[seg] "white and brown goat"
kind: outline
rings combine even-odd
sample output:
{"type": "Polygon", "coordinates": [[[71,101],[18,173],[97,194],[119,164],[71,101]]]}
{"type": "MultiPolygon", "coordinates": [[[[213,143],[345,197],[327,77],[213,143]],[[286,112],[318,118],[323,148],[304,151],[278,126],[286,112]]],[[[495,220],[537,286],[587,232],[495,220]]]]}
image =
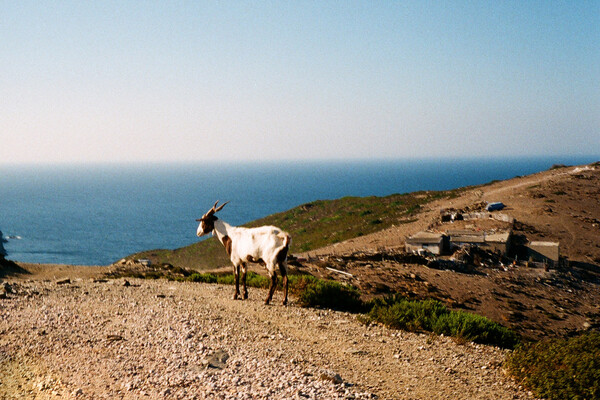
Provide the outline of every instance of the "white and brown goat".
{"type": "Polygon", "coordinates": [[[235,280],[235,291],[233,299],[237,299],[240,295],[239,287],[240,267],[242,271],[243,299],[249,298],[246,284],[247,262],[258,263],[266,267],[271,280],[265,304],[269,304],[271,300],[277,284],[277,268],[283,277],[283,285],[284,295],[283,304],[286,305],[288,300],[288,281],[287,258],[291,238],[288,233],[274,226],[263,226],[254,228],[234,227],[216,217],[215,213],[221,210],[228,202],[217,207],[218,200],[210,210],[199,219],[200,223],[197,230],[197,237],[213,232],[225,248],[233,265],[235,280]]]}

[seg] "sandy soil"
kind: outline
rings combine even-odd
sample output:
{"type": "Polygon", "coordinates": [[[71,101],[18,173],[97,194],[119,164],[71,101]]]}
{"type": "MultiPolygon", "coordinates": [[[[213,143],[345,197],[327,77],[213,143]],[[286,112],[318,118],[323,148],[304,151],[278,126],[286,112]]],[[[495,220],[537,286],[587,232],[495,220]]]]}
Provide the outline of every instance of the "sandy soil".
{"type": "Polygon", "coordinates": [[[263,291],[253,288],[247,301],[230,300],[232,287],[189,283],[131,280],[127,286],[123,279],[106,281],[70,274],[70,281],[48,279],[46,270],[40,276],[33,274],[10,280],[10,293],[0,303],[0,398],[107,398],[290,399],[370,399],[428,399],[433,398],[514,399],[531,397],[503,374],[502,363],[507,351],[487,346],[456,343],[449,338],[395,331],[378,326],[364,326],[352,314],[296,307],[294,301],[289,307],[262,305],[263,291]]]}

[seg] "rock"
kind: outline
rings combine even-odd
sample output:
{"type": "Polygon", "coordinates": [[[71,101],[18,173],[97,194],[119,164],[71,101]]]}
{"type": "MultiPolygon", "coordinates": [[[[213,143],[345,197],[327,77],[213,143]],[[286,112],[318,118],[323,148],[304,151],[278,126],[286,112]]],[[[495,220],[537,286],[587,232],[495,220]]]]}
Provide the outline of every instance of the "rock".
{"type": "Polygon", "coordinates": [[[130,282],[126,280],[125,280],[123,284],[123,286],[127,287],[131,286],[130,282]]]}
{"type": "Polygon", "coordinates": [[[224,350],[217,350],[213,355],[206,360],[207,367],[211,368],[220,369],[224,369],[226,366],[226,362],[229,358],[229,354],[224,350]]]}
{"type": "Polygon", "coordinates": [[[12,285],[11,285],[7,282],[3,282],[2,284],[2,288],[6,294],[11,293],[16,293],[16,291],[12,285]]]}
{"type": "Polygon", "coordinates": [[[79,396],[83,394],[83,390],[80,388],[77,389],[72,392],[72,396],[75,397],[79,396]]]}
{"type": "Polygon", "coordinates": [[[324,380],[333,382],[335,384],[339,384],[343,383],[343,380],[340,375],[332,371],[328,370],[321,372],[321,379],[324,380]]]}
{"type": "Polygon", "coordinates": [[[69,278],[65,279],[56,281],[56,284],[59,285],[66,284],[70,284],[71,282],[72,281],[69,278]]]}

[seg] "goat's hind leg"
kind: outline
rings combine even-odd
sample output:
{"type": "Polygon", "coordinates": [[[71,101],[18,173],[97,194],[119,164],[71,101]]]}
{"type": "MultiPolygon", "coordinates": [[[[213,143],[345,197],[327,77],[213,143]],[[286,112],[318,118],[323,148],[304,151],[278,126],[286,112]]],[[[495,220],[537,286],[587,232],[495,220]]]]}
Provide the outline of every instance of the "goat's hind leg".
{"type": "Polygon", "coordinates": [[[287,305],[288,301],[288,283],[289,285],[288,277],[287,264],[280,263],[279,266],[283,279],[283,287],[284,297],[282,303],[284,306],[287,305]]]}
{"type": "Polygon", "coordinates": [[[242,275],[243,295],[243,299],[248,299],[248,292],[246,284],[247,268],[247,266],[244,262],[242,265],[242,275]]]}
{"type": "Polygon", "coordinates": [[[276,272],[272,271],[274,272],[269,271],[270,278],[271,280],[270,284],[267,298],[265,300],[264,305],[268,305],[272,299],[276,287],[277,281],[277,277],[276,272]]]}
{"type": "MultiPolygon", "coordinates": [[[[234,265],[233,270],[234,270],[235,288],[235,292],[233,296],[233,300],[237,300],[240,294],[239,287],[240,269],[240,265],[238,264],[239,265],[234,265]]],[[[245,284],[245,278],[244,280],[244,286],[245,284]]]]}

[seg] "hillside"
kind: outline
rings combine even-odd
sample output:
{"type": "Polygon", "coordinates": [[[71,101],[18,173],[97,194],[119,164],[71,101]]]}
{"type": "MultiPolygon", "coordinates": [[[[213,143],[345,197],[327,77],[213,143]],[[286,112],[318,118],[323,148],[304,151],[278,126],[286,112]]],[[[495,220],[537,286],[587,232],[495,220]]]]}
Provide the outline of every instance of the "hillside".
{"type": "MultiPolygon", "coordinates": [[[[288,211],[271,215],[243,226],[249,227],[267,225],[275,225],[289,232],[293,236],[290,253],[298,253],[321,248],[328,245],[374,233],[398,224],[409,224],[416,221],[422,207],[426,204],[437,199],[455,197],[461,190],[454,191],[420,192],[405,194],[395,194],[384,197],[347,197],[329,201],[319,200],[298,206],[288,211]]],[[[229,265],[229,261],[220,243],[213,237],[180,249],[170,250],[151,250],[131,255],[126,259],[149,259],[155,264],[167,263],[179,267],[200,270],[212,269],[229,265]]],[[[218,214],[220,218],[227,220],[227,208],[218,214]]]]}
{"type": "MultiPolygon", "coordinates": [[[[432,202],[422,209],[418,221],[350,240],[302,255],[315,262],[305,263],[306,270],[318,276],[344,280],[360,288],[363,293],[374,295],[397,292],[412,298],[437,298],[455,309],[464,309],[487,317],[517,331],[527,338],[538,339],[545,337],[567,336],[579,331],[600,326],[600,227],[600,166],[596,166],[561,167],[531,175],[469,189],[452,199],[443,199],[432,202]],[[467,208],[482,201],[500,201],[509,206],[502,212],[515,217],[514,236],[528,239],[560,242],[560,254],[568,260],[568,266],[547,271],[542,268],[529,268],[520,263],[515,266],[486,265],[472,265],[470,271],[459,272],[442,268],[429,268],[423,265],[402,261],[394,252],[403,248],[405,237],[428,227],[438,230],[466,226],[458,223],[446,224],[440,222],[440,210],[449,208],[460,209],[467,208]],[[352,277],[325,269],[327,267],[350,273],[352,277]],[[361,257],[361,253],[377,253],[377,256],[361,257]]],[[[476,228],[485,221],[467,222],[476,228]]]]}
{"type": "MultiPolygon", "coordinates": [[[[436,298],[455,309],[465,309],[485,316],[514,329],[526,337],[537,339],[548,336],[563,336],[594,326],[600,326],[600,296],[597,289],[600,279],[600,166],[596,165],[574,167],[558,167],[532,175],[446,192],[423,192],[383,197],[347,198],[331,201],[317,201],[256,221],[248,226],[273,224],[289,231],[293,237],[292,254],[300,259],[291,263],[294,271],[345,281],[358,287],[365,297],[397,292],[412,298],[436,298]],[[429,268],[421,263],[405,262],[400,255],[407,237],[426,228],[439,231],[465,227],[465,223],[442,224],[440,211],[449,208],[457,210],[473,207],[479,203],[500,201],[508,206],[502,212],[517,219],[512,229],[515,237],[530,241],[539,240],[560,242],[560,254],[568,260],[569,268],[546,270],[518,265],[514,267],[488,266],[472,266],[468,273],[439,268],[429,268]],[[345,272],[337,273],[328,268],[345,272]]],[[[230,269],[223,247],[214,238],[182,249],[144,252],[131,258],[150,258],[155,262],[196,269],[230,269]]],[[[469,224],[476,229],[484,229],[485,220],[469,224]]],[[[253,271],[265,273],[260,267],[254,266],[253,271]]]]}

